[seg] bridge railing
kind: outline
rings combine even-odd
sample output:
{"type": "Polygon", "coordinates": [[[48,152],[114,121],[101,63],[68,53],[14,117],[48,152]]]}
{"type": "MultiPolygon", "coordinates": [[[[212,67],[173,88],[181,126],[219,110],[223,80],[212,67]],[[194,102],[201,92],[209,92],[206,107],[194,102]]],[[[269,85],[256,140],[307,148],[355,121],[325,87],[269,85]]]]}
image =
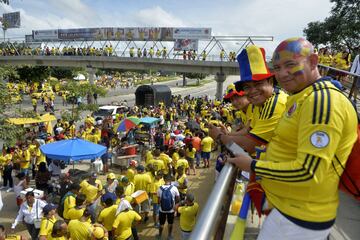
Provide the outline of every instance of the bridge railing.
{"type": "Polygon", "coordinates": [[[232,197],[237,174],[237,168],[227,162],[221,171],[221,172],[216,182],[205,206],[202,210],[197,222],[196,226],[192,232],[190,239],[195,240],[223,239],[224,234],[229,210],[232,197]]]}

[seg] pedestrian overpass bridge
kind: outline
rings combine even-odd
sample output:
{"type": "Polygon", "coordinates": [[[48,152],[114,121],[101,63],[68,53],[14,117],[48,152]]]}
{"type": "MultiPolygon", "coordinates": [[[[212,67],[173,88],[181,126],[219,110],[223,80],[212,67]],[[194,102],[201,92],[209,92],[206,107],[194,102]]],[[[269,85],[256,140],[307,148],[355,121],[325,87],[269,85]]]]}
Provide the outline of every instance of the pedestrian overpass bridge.
{"type": "Polygon", "coordinates": [[[89,79],[91,83],[93,81],[93,77],[97,68],[108,69],[141,70],[164,71],[168,72],[189,73],[202,73],[214,75],[216,76],[217,87],[216,96],[219,100],[222,96],[223,90],[223,83],[228,75],[239,75],[239,68],[237,62],[213,61],[184,60],[174,59],[150,58],[135,58],[111,56],[43,56],[30,56],[23,55],[19,56],[0,56],[0,66],[6,65],[10,65],[14,66],[19,65],[66,67],[81,67],[86,68],[89,74],[89,79]]]}
{"type": "Polygon", "coordinates": [[[149,70],[173,72],[184,73],[196,73],[233,75],[239,75],[239,70],[237,62],[213,61],[184,60],[174,59],[150,58],[135,58],[111,56],[30,56],[23,56],[0,56],[0,65],[21,65],[44,66],[71,67],[97,68],[108,69],[142,70],[149,70]]]}

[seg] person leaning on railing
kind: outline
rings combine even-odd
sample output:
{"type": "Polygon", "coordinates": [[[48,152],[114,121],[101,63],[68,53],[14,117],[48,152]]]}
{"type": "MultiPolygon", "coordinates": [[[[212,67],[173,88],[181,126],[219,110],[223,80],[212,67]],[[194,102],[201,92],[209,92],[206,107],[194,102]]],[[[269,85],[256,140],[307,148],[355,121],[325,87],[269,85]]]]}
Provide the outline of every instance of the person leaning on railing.
{"type": "Polygon", "coordinates": [[[273,136],[275,128],[284,112],[286,103],[287,95],[274,84],[273,74],[269,70],[265,61],[265,50],[257,46],[253,45],[246,48],[238,55],[237,59],[239,63],[241,80],[234,84],[241,87],[251,104],[247,107],[253,110],[252,111],[250,129],[244,128],[244,130],[239,131],[237,135],[229,134],[212,125],[210,125],[209,135],[218,142],[226,144],[232,141],[236,143],[251,154],[255,154],[255,147],[258,146],[267,145],[273,136]]]}
{"type": "MultiPolygon", "coordinates": [[[[360,75],[360,47],[358,47],[356,51],[357,53],[357,55],[355,57],[351,67],[350,72],[353,73],[360,75]]],[[[353,100],[356,104],[357,99],[358,91],[359,93],[360,83],[360,77],[354,77],[354,81],[356,81],[356,86],[354,90],[353,96],[353,100]]]]}
{"type": "Polygon", "coordinates": [[[274,52],[273,61],[275,76],[280,85],[291,94],[288,98],[285,112],[282,117],[267,148],[264,160],[254,160],[247,156],[241,154],[227,160],[243,170],[251,171],[262,178],[260,183],[265,192],[267,200],[273,208],[261,228],[258,239],[299,239],[303,240],[326,239],[335,221],[337,208],[339,204],[338,187],[340,177],[336,174],[341,174],[357,137],[357,114],[350,101],[333,85],[330,77],[321,77],[318,68],[318,55],[314,53],[312,44],[303,38],[293,38],[281,42],[274,52]]]}

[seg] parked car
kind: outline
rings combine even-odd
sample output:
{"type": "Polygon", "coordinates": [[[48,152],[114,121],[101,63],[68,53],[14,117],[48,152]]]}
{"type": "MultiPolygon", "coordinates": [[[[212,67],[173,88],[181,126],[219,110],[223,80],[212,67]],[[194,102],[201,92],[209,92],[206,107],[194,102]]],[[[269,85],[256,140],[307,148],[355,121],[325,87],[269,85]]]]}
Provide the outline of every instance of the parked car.
{"type": "Polygon", "coordinates": [[[116,116],[116,115],[122,112],[126,112],[130,109],[127,106],[123,105],[106,105],[99,107],[99,109],[98,110],[94,112],[94,116],[95,120],[103,119],[108,116],[112,116],[114,120],[116,116]]]}

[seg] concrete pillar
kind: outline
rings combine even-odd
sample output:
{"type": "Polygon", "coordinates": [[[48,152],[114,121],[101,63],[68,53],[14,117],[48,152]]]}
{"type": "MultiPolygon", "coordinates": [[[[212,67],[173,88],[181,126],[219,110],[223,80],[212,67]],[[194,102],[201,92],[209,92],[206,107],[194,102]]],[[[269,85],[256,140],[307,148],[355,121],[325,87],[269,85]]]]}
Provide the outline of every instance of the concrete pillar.
{"type": "Polygon", "coordinates": [[[184,88],[187,84],[187,80],[184,72],[183,75],[183,86],[184,88]]]}
{"type": "Polygon", "coordinates": [[[221,100],[223,95],[223,83],[224,83],[226,79],[226,75],[223,73],[221,72],[216,74],[215,79],[217,83],[216,91],[216,95],[215,95],[218,100],[221,100]]]}
{"type": "MultiPolygon", "coordinates": [[[[89,83],[92,85],[94,85],[95,79],[95,75],[96,69],[94,68],[89,67],[86,69],[89,77],[89,83]]],[[[92,94],[88,94],[87,97],[87,102],[88,104],[92,104],[94,103],[94,99],[92,94]]]]}

